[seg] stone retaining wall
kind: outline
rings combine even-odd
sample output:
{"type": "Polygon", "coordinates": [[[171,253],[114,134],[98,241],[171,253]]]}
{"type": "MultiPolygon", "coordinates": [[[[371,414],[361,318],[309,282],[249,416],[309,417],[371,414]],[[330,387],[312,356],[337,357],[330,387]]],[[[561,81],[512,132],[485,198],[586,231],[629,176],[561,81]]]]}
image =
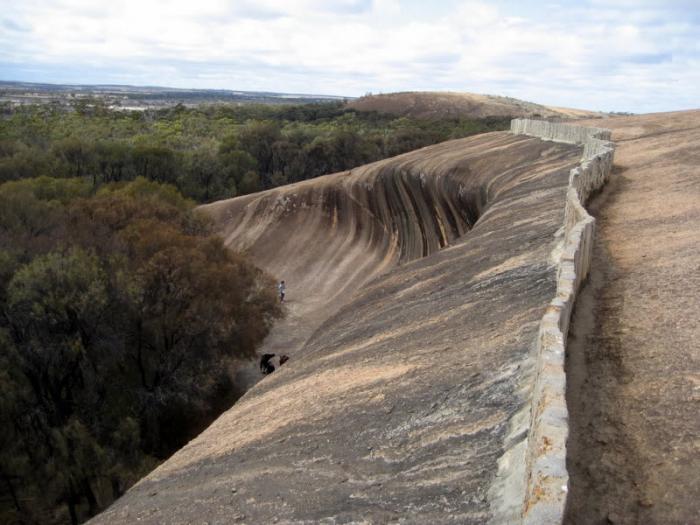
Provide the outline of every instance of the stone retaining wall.
{"type": "MultiPolygon", "coordinates": [[[[565,212],[563,236],[557,258],[557,293],[549,304],[540,324],[537,348],[535,379],[529,410],[529,427],[526,446],[520,449],[525,457],[516,459],[522,464],[514,469],[525,481],[518,484],[524,491],[519,522],[532,525],[557,524],[562,522],[569,481],[566,465],[566,442],[568,434],[568,414],[565,397],[566,381],[564,368],[566,340],[575,297],[590,268],[595,222],[584,207],[590,195],[604,185],[611,173],[614,151],[609,130],[525,119],[514,119],[511,124],[511,131],[516,134],[524,134],[560,142],[582,144],[583,156],[579,166],[571,170],[565,212]]],[[[510,497],[519,497],[511,492],[510,497]]]]}

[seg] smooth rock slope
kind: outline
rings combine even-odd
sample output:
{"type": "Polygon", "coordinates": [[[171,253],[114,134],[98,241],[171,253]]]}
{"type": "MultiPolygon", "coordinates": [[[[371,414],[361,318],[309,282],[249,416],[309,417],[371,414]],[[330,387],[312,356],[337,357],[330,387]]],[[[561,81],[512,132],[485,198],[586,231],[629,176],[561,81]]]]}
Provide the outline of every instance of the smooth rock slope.
{"type": "Polygon", "coordinates": [[[206,211],[213,216],[231,247],[248,251],[259,265],[290,283],[290,318],[272,334],[264,349],[289,349],[291,361],[252,388],[232,409],[95,519],[94,523],[388,523],[481,523],[521,510],[519,502],[507,509],[508,485],[503,485],[505,451],[524,446],[528,432],[527,417],[537,374],[540,322],[557,289],[557,248],[562,235],[570,171],[581,158],[582,147],[501,132],[444,143],[343,173],[209,206],[206,211]]]}

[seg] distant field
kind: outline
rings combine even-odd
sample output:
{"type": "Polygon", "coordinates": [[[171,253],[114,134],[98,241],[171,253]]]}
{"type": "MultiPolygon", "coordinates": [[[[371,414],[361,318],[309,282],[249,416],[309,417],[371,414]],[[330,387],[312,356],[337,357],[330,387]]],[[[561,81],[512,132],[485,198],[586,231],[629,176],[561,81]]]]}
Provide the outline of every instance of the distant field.
{"type": "Polygon", "coordinates": [[[182,89],[144,86],[100,85],[66,85],[0,81],[0,103],[8,102],[14,105],[39,104],[69,104],[76,101],[95,99],[114,109],[139,110],[163,108],[178,105],[193,106],[201,104],[218,104],[222,103],[235,104],[257,103],[270,104],[290,104],[313,103],[343,100],[348,97],[334,96],[245,91],[198,89],[182,89]]]}

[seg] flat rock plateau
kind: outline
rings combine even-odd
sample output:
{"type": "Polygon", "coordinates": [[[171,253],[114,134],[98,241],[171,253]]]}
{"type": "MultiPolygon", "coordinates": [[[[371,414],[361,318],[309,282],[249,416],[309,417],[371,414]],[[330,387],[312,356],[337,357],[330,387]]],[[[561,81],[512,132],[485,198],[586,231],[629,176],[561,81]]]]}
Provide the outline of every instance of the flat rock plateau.
{"type": "Polygon", "coordinates": [[[567,373],[569,389],[567,396],[570,414],[569,467],[571,486],[566,522],[581,524],[691,524],[700,522],[700,110],[636,116],[589,122],[612,130],[612,139],[616,144],[615,169],[608,185],[590,207],[598,225],[589,285],[582,290],[571,327],[567,373]]]}
{"type": "MultiPolygon", "coordinates": [[[[500,131],[443,143],[345,172],[205,206],[229,246],[247,253],[261,267],[288,284],[287,318],[275,327],[260,352],[288,353],[290,361],[254,386],[204,432],[140,482],[91,523],[349,523],[466,524],[493,521],[499,458],[525,437],[510,430],[531,399],[539,321],[556,290],[556,258],[570,169],[579,162],[583,148],[500,131]]],[[[641,523],[683,523],[698,507],[698,300],[700,296],[698,134],[700,112],[599,120],[588,124],[611,128],[621,150],[614,179],[593,204],[600,223],[592,277],[576,310],[569,359],[571,419],[570,456],[571,490],[567,519],[572,523],[641,523]],[[606,455],[595,429],[603,423],[621,436],[604,436],[614,455],[606,455]],[[634,485],[650,482],[648,492],[634,485]]]]}

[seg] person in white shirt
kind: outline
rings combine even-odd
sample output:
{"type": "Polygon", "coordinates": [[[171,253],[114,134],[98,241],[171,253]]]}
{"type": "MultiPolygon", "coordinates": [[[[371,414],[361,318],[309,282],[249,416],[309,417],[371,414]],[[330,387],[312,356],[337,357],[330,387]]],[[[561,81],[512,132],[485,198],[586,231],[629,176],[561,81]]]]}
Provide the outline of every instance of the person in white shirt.
{"type": "Polygon", "coordinates": [[[285,281],[283,280],[279,282],[278,289],[280,298],[280,302],[284,302],[286,289],[285,281]]]}

